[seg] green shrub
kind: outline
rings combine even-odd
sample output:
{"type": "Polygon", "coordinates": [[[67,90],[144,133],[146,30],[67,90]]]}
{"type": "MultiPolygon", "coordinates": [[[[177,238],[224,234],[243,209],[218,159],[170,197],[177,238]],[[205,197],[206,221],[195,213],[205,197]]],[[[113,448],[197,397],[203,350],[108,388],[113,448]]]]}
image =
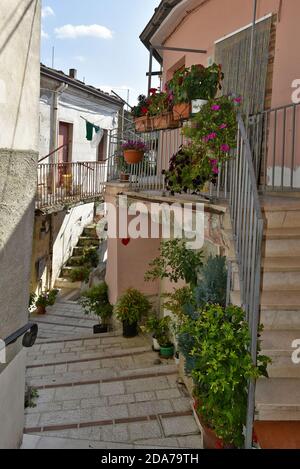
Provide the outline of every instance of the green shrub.
{"type": "Polygon", "coordinates": [[[184,240],[176,239],[171,240],[162,242],[160,248],[160,255],[150,263],[150,269],[146,272],[145,277],[146,281],[158,279],[169,278],[172,282],[177,282],[181,279],[192,285],[197,285],[197,277],[199,269],[202,265],[202,251],[198,252],[188,249],[184,240]]]}
{"type": "Polygon", "coordinates": [[[170,334],[171,318],[170,316],[166,316],[162,318],[158,318],[157,316],[151,315],[147,320],[144,327],[141,327],[143,331],[151,333],[157,340],[160,346],[164,347],[171,344],[170,334]]]}
{"type": "Polygon", "coordinates": [[[72,282],[81,281],[86,283],[89,279],[89,277],[91,270],[89,267],[85,266],[81,266],[70,270],[70,274],[69,275],[72,282]]]}
{"type": "Polygon", "coordinates": [[[113,313],[113,306],[109,303],[108,292],[108,287],[106,283],[102,283],[93,287],[82,294],[79,302],[82,306],[84,310],[85,314],[93,314],[99,317],[99,321],[103,324],[107,324],[107,322],[113,313]]]}
{"type": "Polygon", "coordinates": [[[130,324],[134,324],[140,321],[143,316],[147,316],[150,312],[152,308],[152,306],[150,302],[146,296],[138,290],[131,288],[129,288],[120,298],[115,306],[115,310],[117,317],[120,321],[124,321],[130,324]]]}
{"type": "Polygon", "coordinates": [[[89,266],[95,268],[98,266],[99,260],[99,255],[97,249],[91,248],[85,248],[84,251],[84,253],[82,257],[82,264],[86,266],[89,266]]]}
{"type": "Polygon", "coordinates": [[[189,352],[192,362],[190,373],[193,379],[198,403],[198,410],[207,426],[211,427],[219,438],[223,439],[226,444],[231,444],[242,448],[244,443],[243,428],[246,422],[246,414],[249,379],[257,379],[262,376],[267,376],[267,365],[270,360],[265,356],[258,355],[258,365],[254,367],[249,349],[251,339],[248,324],[245,319],[245,312],[239,307],[230,305],[226,308],[218,305],[207,305],[199,314],[197,320],[189,319],[181,327],[181,337],[193,338],[193,342],[189,352]]]}
{"type": "MultiPolygon", "coordinates": [[[[35,305],[36,307],[41,306],[47,307],[48,306],[53,306],[59,291],[60,290],[54,289],[50,290],[46,290],[38,295],[37,300],[36,298],[35,305]]],[[[31,300],[33,303],[36,296],[37,295],[33,294],[31,296],[31,300]]]]}
{"type": "Polygon", "coordinates": [[[209,256],[209,257],[200,270],[200,279],[195,291],[195,298],[198,307],[203,306],[208,303],[217,304],[224,306],[226,305],[227,277],[226,257],[222,256],[209,256]]]}

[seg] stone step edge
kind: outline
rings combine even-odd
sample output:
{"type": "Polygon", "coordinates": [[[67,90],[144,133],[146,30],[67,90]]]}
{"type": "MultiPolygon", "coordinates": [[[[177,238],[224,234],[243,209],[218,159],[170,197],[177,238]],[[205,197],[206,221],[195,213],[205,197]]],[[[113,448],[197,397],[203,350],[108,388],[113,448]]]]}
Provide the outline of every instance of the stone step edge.
{"type": "Polygon", "coordinates": [[[44,341],[41,341],[37,340],[36,345],[51,344],[58,343],[56,344],[62,343],[75,342],[79,341],[92,340],[110,337],[117,337],[120,335],[118,331],[112,331],[106,333],[100,334],[96,334],[92,336],[88,336],[84,337],[80,336],[77,338],[55,339],[57,340],[40,339],[44,341]]]}
{"type": "Polygon", "coordinates": [[[166,376],[172,376],[179,373],[177,369],[172,370],[174,371],[169,371],[165,372],[162,368],[162,372],[151,373],[131,374],[133,375],[118,376],[110,378],[97,379],[91,380],[63,383],[49,384],[33,386],[35,388],[33,389],[42,390],[58,388],[67,387],[69,388],[72,387],[83,386],[87,385],[108,383],[117,382],[131,381],[136,380],[166,376]]]}
{"type": "Polygon", "coordinates": [[[154,420],[158,420],[161,418],[172,418],[189,416],[193,416],[192,408],[190,411],[176,412],[165,413],[157,414],[152,414],[147,416],[133,417],[114,419],[110,419],[98,421],[94,421],[79,423],[73,423],[62,425],[54,425],[34,427],[24,428],[23,432],[26,434],[35,433],[41,433],[51,431],[60,431],[64,430],[86,428],[91,427],[113,425],[125,423],[142,422],[154,420]]]}
{"type": "Polygon", "coordinates": [[[148,347],[141,347],[141,351],[138,347],[137,350],[131,349],[131,352],[120,353],[116,354],[109,354],[103,355],[96,357],[81,359],[71,360],[67,360],[60,362],[54,362],[35,364],[32,363],[26,366],[27,369],[39,368],[68,364],[90,362],[104,359],[113,358],[119,358],[134,355],[138,355],[143,354],[143,353],[152,351],[152,348],[148,347]]]}

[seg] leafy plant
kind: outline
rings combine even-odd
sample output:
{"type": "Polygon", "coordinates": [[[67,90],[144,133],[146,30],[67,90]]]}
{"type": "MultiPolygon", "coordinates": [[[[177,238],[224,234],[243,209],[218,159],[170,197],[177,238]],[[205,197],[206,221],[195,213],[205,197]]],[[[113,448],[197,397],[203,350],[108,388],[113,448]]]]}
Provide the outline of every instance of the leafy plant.
{"type": "Polygon", "coordinates": [[[173,155],[170,160],[169,170],[162,173],[165,174],[166,188],[170,191],[172,195],[190,190],[194,193],[196,193],[202,190],[204,185],[207,181],[216,182],[216,174],[218,171],[215,160],[211,159],[204,146],[200,144],[195,144],[187,146],[181,146],[178,152],[173,155]]]}
{"type": "Polygon", "coordinates": [[[122,149],[125,150],[134,150],[139,151],[146,152],[148,148],[146,144],[143,141],[139,140],[128,140],[122,144],[122,149]]]}
{"type": "Polygon", "coordinates": [[[173,92],[175,104],[189,102],[195,99],[210,99],[215,97],[217,93],[222,87],[221,85],[224,75],[221,70],[221,66],[215,63],[206,68],[202,64],[193,65],[189,68],[185,68],[182,70],[178,70],[168,84],[168,88],[173,92]]]}
{"type": "Polygon", "coordinates": [[[83,253],[82,260],[82,264],[88,266],[96,268],[98,266],[99,260],[99,255],[97,251],[97,249],[91,248],[85,248],[83,253]]]}
{"type": "MultiPolygon", "coordinates": [[[[35,306],[38,307],[40,306],[45,307],[54,305],[56,298],[58,294],[59,290],[55,289],[51,289],[53,290],[47,290],[39,294],[35,302],[35,306]]],[[[36,298],[36,296],[35,296],[31,298],[36,298]]]]}
{"type": "Polygon", "coordinates": [[[187,248],[185,240],[175,239],[161,242],[160,251],[160,255],[153,260],[149,265],[150,269],[145,273],[145,281],[167,278],[176,283],[181,279],[195,286],[197,283],[197,276],[199,269],[202,265],[202,251],[197,252],[187,248]]]}
{"type": "Polygon", "coordinates": [[[129,288],[120,298],[117,303],[115,307],[115,311],[118,319],[127,323],[130,325],[139,322],[143,316],[147,316],[150,312],[152,308],[151,303],[145,295],[139,291],[133,288],[129,288]]]}
{"type": "Polygon", "coordinates": [[[245,319],[245,312],[237,306],[229,306],[225,308],[219,305],[208,305],[200,311],[197,319],[189,319],[182,325],[181,330],[182,337],[193,338],[193,343],[189,353],[193,361],[193,365],[190,371],[195,387],[195,392],[198,402],[198,410],[207,426],[211,427],[220,439],[221,437],[226,444],[232,444],[237,447],[242,447],[244,442],[243,429],[246,419],[247,397],[247,387],[249,379],[256,379],[262,376],[267,376],[267,365],[270,361],[268,357],[258,354],[257,367],[253,365],[249,350],[250,340],[249,326],[245,319]]]}
{"type": "Polygon", "coordinates": [[[83,293],[79,301],[84,310],[85,314],[91,314],[95,315],[99,317],[99,323],[101,320],[101,324],[106,325],[109,319],[113,313],[113,306],[109,303],[108,292],[108,287],[106,283],[102,283],[95,286],[83,293]]]}
{"type": "Polygon", "coordinates": [[[145,324],[141,329],[146,332],[152,333],[157,340],[160,346],[165,347],[171,345],[170,332],[171,318],[170,316],[166,316],[162,318],[158,318],[157,316],[151,315],[147,320],[145,324]]]}
{"type": "Polygon", "coordinates": [[[157,92],[157,90],[153,89],[151,93],[151,95],[148,99],[148,115],[150,116],[154,116],[162,114],[171,110],[172,110],[172,106],[173,104],[172,102],[173,96],[166,92],[157,92]]]}
{"type": "Polygon", "coordinates": [[[81,267],[74,268],[70,270],[70,274],[69,274],[71,281],[72,282],[81,281],[86,283],[87,281],[88,283],[90,272],[91,272],[91,268],[87,266],[79,266],[81,267]]]}
{"type": "Polygon", "coordinates": [[[204,306],[204,305],[209,303],[214,304],[218,304],[224,307],[226,306],[227,275],[226,257],[222,256],[214,256],[210,255],[204,264],[201,269],[200,274],[201,278],[195,290],[195,299],[198,307],[204,306]]]}
{"type": "Polygon", "coordinates": [[[36,388],[29,386],[26,391],[25,393],[24,406],[25,410],[27,408],[35,408],[36,406],[35,398],[36,400],[39,396],[39,394],[36,388]]]}
{"type": "Polygon", "coordinates": [[[193,289],[189,285],[181,288],[176,289],[171,293],[166,293],[162,295],[164,300],[163,304],[163,308],[169,311],[175,316],[176,320],[177,327],[179,326],[186,320],[188,312],[190,308],[195,309],[197,307],[193,289]]]}
{"type": "Polygon", "coordinates": [[[131,113],[132,111],[132,115],[137,118],[140,117],[145,116],[148,112],[148,98],[144,95],[140,94],[138,98],[138,102],[137,106],[133,107],[131,113]]]}
{"type": "Polygon", "coordinates": [[[241,98],[236,98],[232,96],[223,96],[219,98],[209,100],[192,119],[190,127],[184,127],[183,134],[197,144],[203,144],[211,159],[216,159],[215,166],[220,162],[228,158],[230,150],[236,147],[237,123],[236,115],[237,107],[241,101],[241,98]]]}

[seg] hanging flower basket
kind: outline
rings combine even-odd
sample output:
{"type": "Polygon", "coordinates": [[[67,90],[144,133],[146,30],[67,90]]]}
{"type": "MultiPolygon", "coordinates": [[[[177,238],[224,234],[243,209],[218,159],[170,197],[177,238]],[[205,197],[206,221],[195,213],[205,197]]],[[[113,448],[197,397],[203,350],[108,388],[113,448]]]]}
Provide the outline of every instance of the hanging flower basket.
{"type": "Polygon", "coordinates": [[[175,121],[177,121],[186,120],[190,118],[191,110],[191,103],[177,103],[179,104],[174,104],[173,109],[173,117],[175,121]]]}
{"type": "Polygon", "coordinates": [[[124,150],[124,158],[127,164],[137,164],[141,162],[143,158],[144,154],[144,152],[139,150],[132,149],[130,150],[124,150]]]}
{"type": "Polygon", "coordinates": [[[141,162],[143,158],[145,151],[147,151],[147,145],[143,142],[140,140],[127,140],[122,146],[125,162],[128,164],[137,164],[141,162]]]}
{"type": "Polygon", "coordinates": [[[142,117],[138,117],[134,119],[135,126],[135,130],[138,132],[146,132],[150,130],[151,130],[151,122],[148,116],[144,116],[142,117]]]}
{"type": "Polygon", "coordinates": [[[154,130],[162,130],[175,128],[179,127],[179,121],[174,119],[173,112],[171,111],[155,116],[151,117],[151,128],[154,130]]]}

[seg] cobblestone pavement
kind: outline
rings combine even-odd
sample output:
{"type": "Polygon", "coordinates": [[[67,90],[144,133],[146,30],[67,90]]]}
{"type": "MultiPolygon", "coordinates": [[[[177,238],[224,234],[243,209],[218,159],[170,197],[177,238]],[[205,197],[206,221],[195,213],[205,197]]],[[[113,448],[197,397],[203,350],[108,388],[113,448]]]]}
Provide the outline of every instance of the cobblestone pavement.
{"type": "Polygon", "coordinates": [[[25,423],[23,448],[142,448],[201,448],[201,435],[194,419],[189,398],[185,388],[178,380],[177,368],[173,360],[159,360],[157,354],[151,350],[151,345],[148,338],[141,336],[127,340],[116,332],[96,336],[91,333],[95,320],[84,316],[80,306],[73,302],[61,301],[47,311],[47,315],[38,318],[40,334],[36,344],[27,354],[27,384],[36,388],[38,392],[35,407],[25,409],[25,423]]]}

